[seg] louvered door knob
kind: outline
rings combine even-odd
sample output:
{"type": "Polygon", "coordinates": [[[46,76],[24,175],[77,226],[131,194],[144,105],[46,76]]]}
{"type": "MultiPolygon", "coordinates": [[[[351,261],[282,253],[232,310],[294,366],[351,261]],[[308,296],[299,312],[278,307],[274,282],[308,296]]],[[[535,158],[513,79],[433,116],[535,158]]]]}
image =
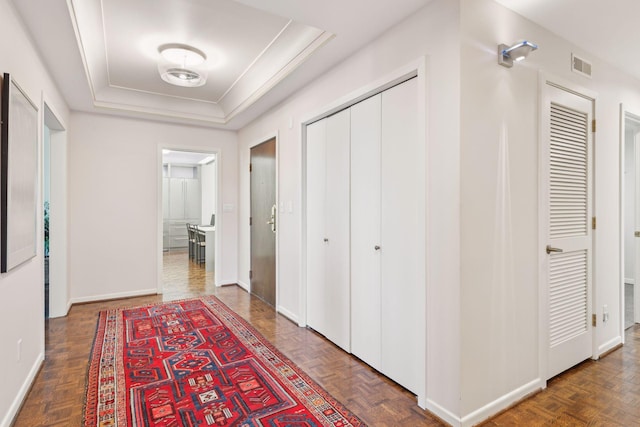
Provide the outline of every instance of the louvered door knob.
{"type": "Polygon", "coordinates": [[[563,249],[559,248],[552,247],[549,245],[547,245],[546,248],[546,253],[549,254],[553,252],[559,253],[563,252],[563,249]]]}
{"type": "Polygon", "coordinates": [[[374,248],[376,251],[381,249],[381,247],[377,245],[375,246],[374,247],[374,248]]]}
{"type": "Polygon", "coordinates": [[[329,240],[328,238],[324,238],[323,240],[326,244],[329,240]]]}

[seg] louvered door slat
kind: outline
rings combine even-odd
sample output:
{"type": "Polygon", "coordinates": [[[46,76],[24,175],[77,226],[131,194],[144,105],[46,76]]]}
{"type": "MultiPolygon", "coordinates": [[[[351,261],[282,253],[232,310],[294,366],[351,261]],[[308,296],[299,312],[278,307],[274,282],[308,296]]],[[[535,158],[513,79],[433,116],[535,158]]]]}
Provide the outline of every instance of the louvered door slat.
{"type": "Polygon", "coordinates": [[[567,340],[586,331],[587,295],[586,287],[587,275],[587,254],[585,250],[568,253],[553,254],[550,258],[550,286],[549,291],[550,307],[550,324],[551,348],[567,340]]]}
{"type": "Polygon", "coordinates": [[[551,136],[549,158],[550,184],[550,236],[555,237],[566,237],[585,235],[588,227],[587,214],[587,152],[586,115],[552,103],[551,108],[551,136]]]}

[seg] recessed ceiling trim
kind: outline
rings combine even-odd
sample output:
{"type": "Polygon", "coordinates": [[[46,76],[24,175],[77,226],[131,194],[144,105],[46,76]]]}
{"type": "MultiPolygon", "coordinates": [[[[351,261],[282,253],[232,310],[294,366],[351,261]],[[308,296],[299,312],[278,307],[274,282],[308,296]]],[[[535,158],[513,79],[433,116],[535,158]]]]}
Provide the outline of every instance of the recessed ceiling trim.
{"type": "Polygon", "coordinates": [[[106,28],[104,8],[104,1],[100,0],[100,15],[102,26],[102,36],[104,45],[105,63],[107,65],[106,69],[107,77],[107,84],[111,87],[111,81],[110,70],[108,66],[109,62],[109,57],[108,40],[106,32],[106,28]]]}
{"type": "Polygon", "coordinates": [[[323,32],[307,46],[307,48],[283,67],[272,77],[263,84],[259,89],[255,91],[247,98],[226,114],[225,119],[229,121],[245,110],[297,68],[301,64],[308,59],[311,54],[319,49],[334,38],[334,34],[327,32],[323,32]]]}
{"type": "Polygon", "coordinates": [[[276,42],[293,22],[292,20],[289,20],[278,33],[267,45],[249,65],[230,86],[220,97],[216,102],[217,103],[221,102],[227,95],[236,85],[252,68],[276,42]]]}
{"type": "Polygon", "coordinates": [[[85,52],[85,47],[84,47],[77,20],[77,16],[75,6],[74,8],[73,0],[66,0],[67,7],[75,35],[75,36],[85,73],[87,77],[88,83],[90,90],[92,99],[95,103],[96,99],[96,92],[93,84],[93,80],[85,52]]]}
{"type": "Polygon", "coordinates": [[[115,89],[132,91],[142,93],[148,94],[156,96],[160,96],[173,98],[203,103],[208,104],[213,104],[217,105],[217,101],[212,101],[195,98],[180,96],[181,95],[166,94],[134,88],[118,86],[120,85],[110,85],[110,87],[115,89]]]}
{"type": "Polygon", "coordinates": [[[133,113],[138,113],[144,116],[149,116],[156,119],[165,118],[181,119],[189,122],[201,124],[217,124],[224,125],[229,121],[226,117],[222,117],[196,114],[165,110],[155,109],[152,108],[113,102],[97,101],[93,104],[97,108],[114,111],[125,111],[133,113]]]}

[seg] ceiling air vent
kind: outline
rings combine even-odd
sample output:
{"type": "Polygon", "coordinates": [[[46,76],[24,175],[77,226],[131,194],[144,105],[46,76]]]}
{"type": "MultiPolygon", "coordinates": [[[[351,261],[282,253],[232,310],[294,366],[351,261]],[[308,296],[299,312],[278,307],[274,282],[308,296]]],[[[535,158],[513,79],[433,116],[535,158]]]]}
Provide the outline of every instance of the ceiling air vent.
{"type": "Polygon", "coordinates": [[[573,54],[572,55],[572,71],[587,77],[591,78],[592,74],[592,64],[589,62],[573,54]]]}

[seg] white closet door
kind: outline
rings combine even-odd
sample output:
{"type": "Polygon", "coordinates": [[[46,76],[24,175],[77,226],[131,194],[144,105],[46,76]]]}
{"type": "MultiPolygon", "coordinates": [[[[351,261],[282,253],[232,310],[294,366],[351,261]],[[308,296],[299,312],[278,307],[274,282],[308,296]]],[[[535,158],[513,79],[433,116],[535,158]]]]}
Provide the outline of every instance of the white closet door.
{"type": "Polygon", "coordinates": [[[420,142],[418,130],[418,95],[417,79],[412,79],[382,93],[382,159],[381,228],[382,232],[381,249],[381,260],[382,342],[381,366],[384,373],[414,393],[418,393],[424,362],[424,324],[425,248],[424,165],[425,161],[424,148],[420,142]]]}
{"type": "Polygon", "coordinates": [[[355,105],[351,109],[351,302],[351,352],[376,369],[380,370],[381,346],[380,256],[380,250],[375,248],[380,246],[380,135],[381,95],[379,94],[355,105]]]}
{"type": "Polygon", "coordinates": [[[350,110],[344,110],[327,118],[326,131],[326,160],[325,223],[326,237],[325,247],[326,253],[325,292],[326,327],[325,336],[346,351],[350,351],[350,223],[349,209],[350,201],[350,110]]]}
{"type": "Polygon", "coordinates": [[[325,216],[326,160],[326,119],[312,124],[307,127],[306,167],[307,227],[306,231],[307,263],[306,269],[307,293],[307,324],[312,328],[322,333],[325,329],[325,274],[325,216]]]}

